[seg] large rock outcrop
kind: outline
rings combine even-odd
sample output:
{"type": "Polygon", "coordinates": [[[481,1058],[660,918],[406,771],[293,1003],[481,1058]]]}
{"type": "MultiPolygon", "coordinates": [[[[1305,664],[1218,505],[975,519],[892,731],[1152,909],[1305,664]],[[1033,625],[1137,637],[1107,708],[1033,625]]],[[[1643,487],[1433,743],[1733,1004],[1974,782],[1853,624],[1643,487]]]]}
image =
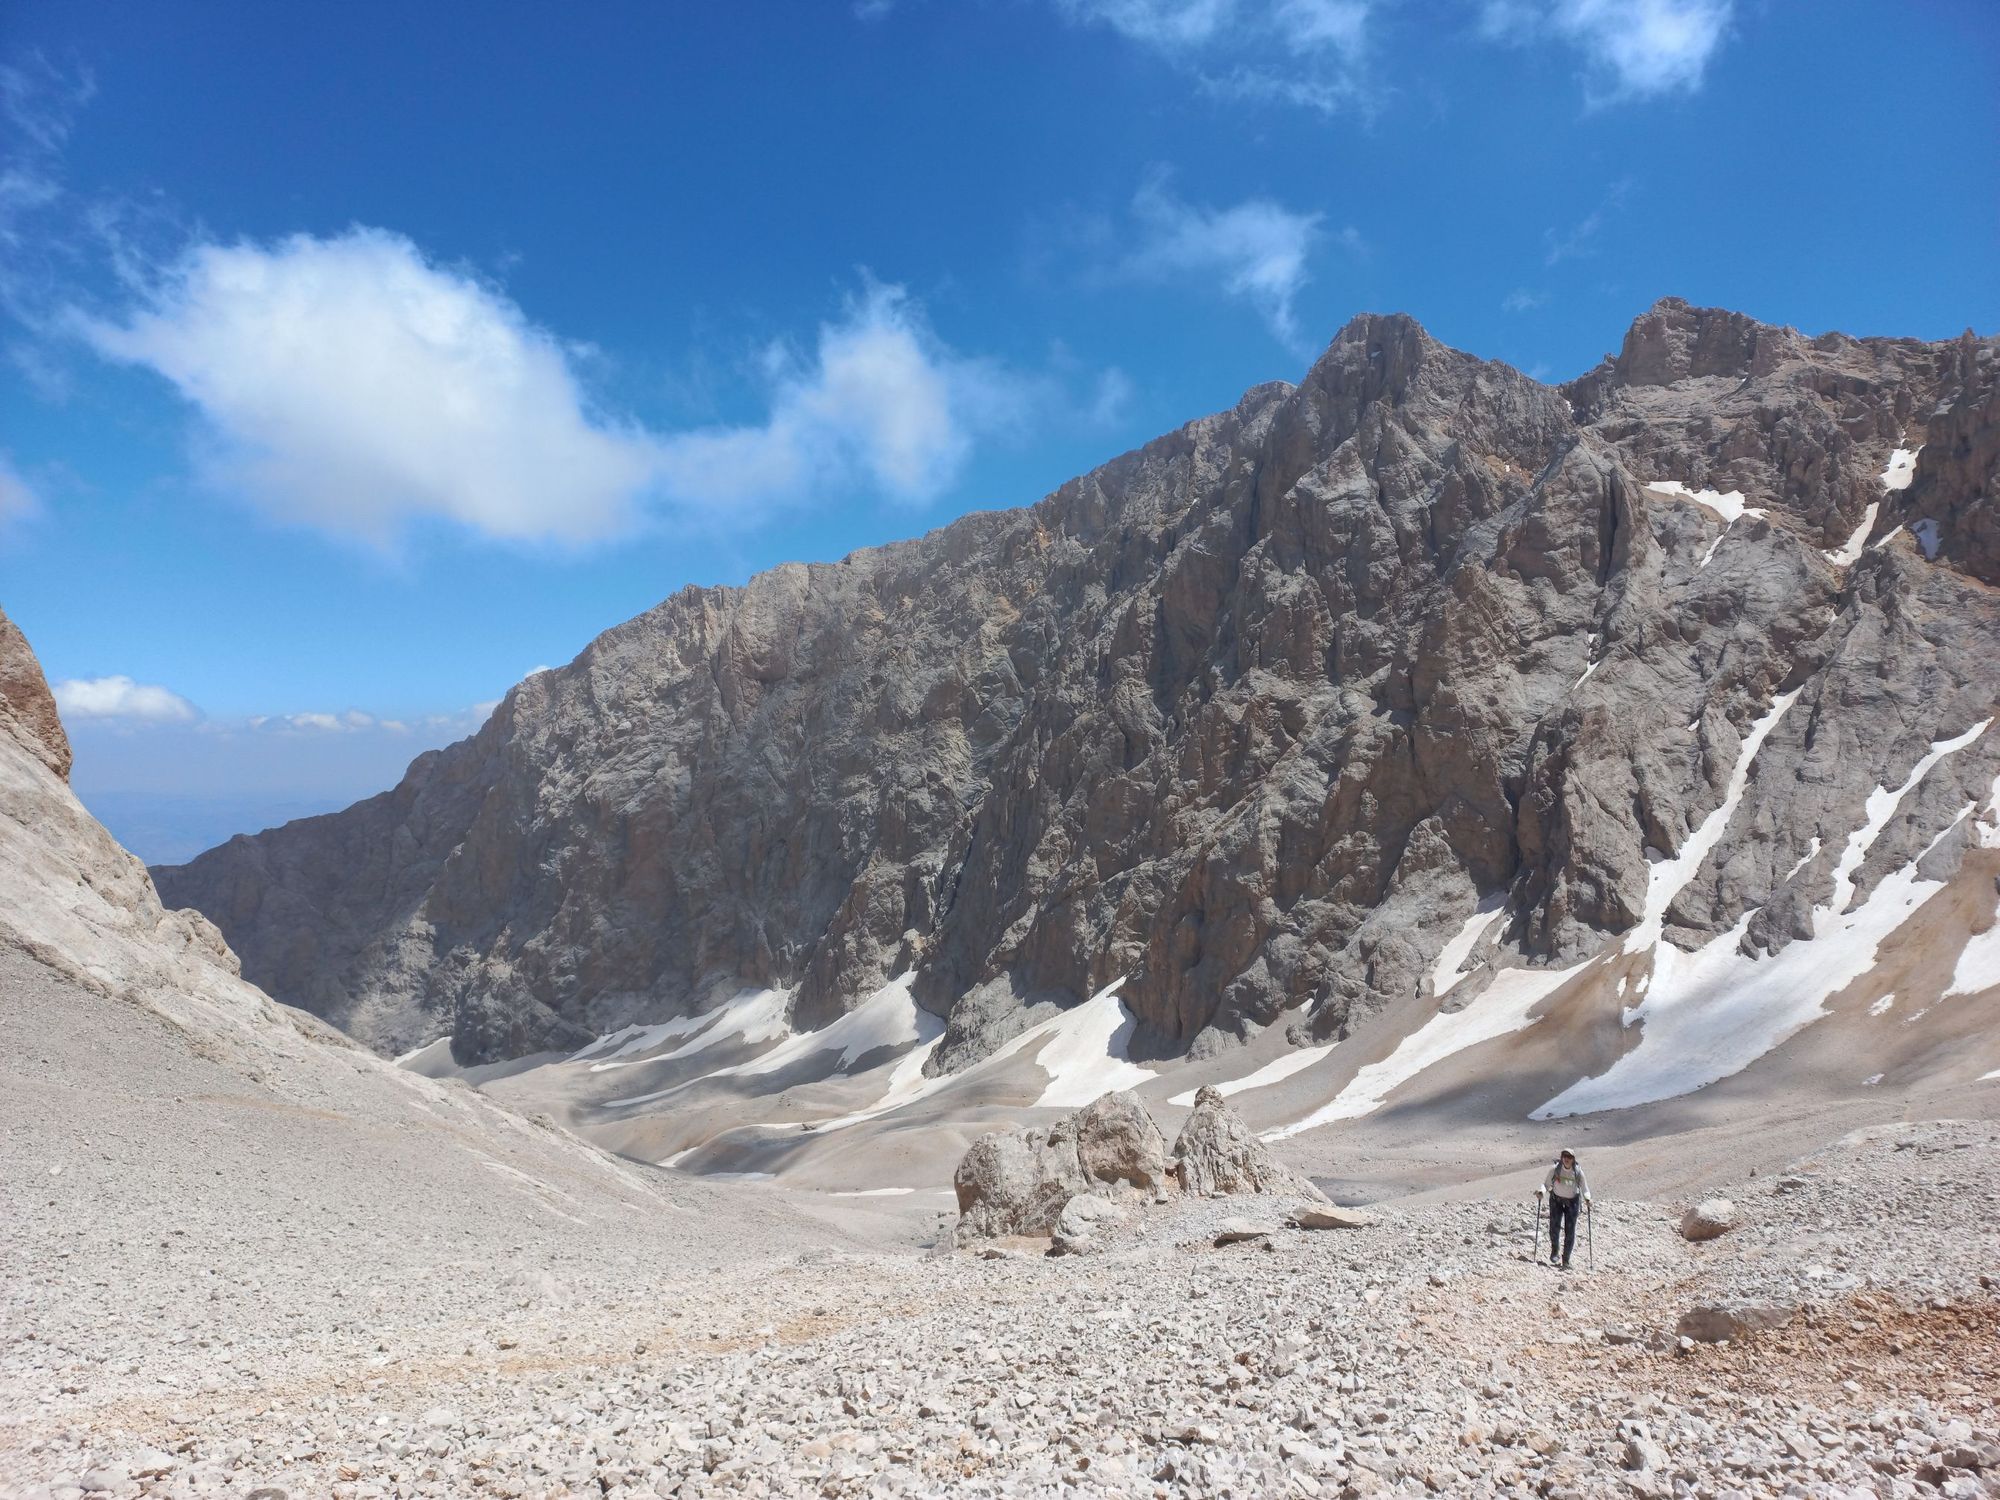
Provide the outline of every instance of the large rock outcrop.
{"type": "Polygon", "coordinates": [[[975,1141],[962,1159],[953,1178],[960,1215],[956,1236],[960,1244],[986,1238],[1052,1235],[1071,1200],[1085,1195],[1112,1201],[1141,1201],[1162,1196],[1172,1188],[1165,1141],[1142,1101],[1129,1092],[1112,1092],[1051,1127],[990,1133],[975,1141]]]}
{"type": "Polygon", "coordinates": [[[1192,1195],[1283,1194],[1324,1203],[1324,1194],[1307,1178],[1276,1160],[1235,1112],[1228,1107],[1219,1089],[1204,1085],[1197,1094],[1193,1108],[1174,1146],[1174,1173],[1181,1190],[1192,1195]]]}
{"type": "MultiPolygon", "coordinates": [[[[1655,858],[1679,850],[1723,800],[1742,739],[1779,693],[1799,697],[1762,749],[1742,807],[1658,920],[1685,947],[1756,913],[1743,943],[1772,951],[1802,938],[1837,888],[1860,899],[1994,786],[2000,735],[1988,735],[1932,767],[1847,871],[1839,865],[1877,784],[1898,787],[1928,748],[1991,715],[1996,696],[1995,341],[1819,338],[1668,300],[1635,322],[1618,355],[1561,388],[1439,345],[1405,316],[1356,318],[1296,386],[1274,384],[1073,481],[1029,509],[969,516],[918,540],[761,575],[742,589],[686,589],[513,690],[475,737],[415,761],[400,786],[344,812],[233,841],[157,878],[168,899],[213,917],[259,983],[390,1051],[448,1032],[461,1062],[487,1061],[701,1008],[745,985],[791,987],[797,1024],[820,1024],[895,973],[915,969],[918,999],[948,1022],[930,1069],[962,1068],[1035,1020],[1124,976],[1140,1054],[1204,1053],[1294,1011],[1300,1035],[1331,1038],[1382,1005],[1425,993],[1441,947],[1483,900],[1505,894],[1509,918],[1486,938],[1535,963],[1574,961],[1642,921],[1655,858]],[[1917,450],[1913,483],[1890,491],[1881,477],[1895,449],[1917,450]]],[[[1971,837],[1963,824],[1926,856],[1942,874],[1971,837]]]]}
{"type": "Polygon", "coordinates": [[[60,779],[67,781],[72,765],[72,751],[61,722],[57,706],[36,656],[18,626],[0,609],[0,732],[4,732],[60,779]]]}
{"type": "MultiPolygon", "coordinates": [[[[176,1000],[211,1008],[238,1024],[279,1024],[280,1008],[240,979],[238,962],[214,925],[197,911],[165,908],[144,865],[115,841],[78,801],[66,780],[71,763],[69,745],[39,663],[18,627],[0,612],[0,948],[19,951],[92,991],[172,1016],[176,1000]]],[[[318,1021],[300,1016],[310,1029],[349,1045],[318,1021]]]]}
{"type": "Polygon", "coordinates": [[[1102,1230],[1126,1222],[1130,1206],[1161,1202],[1183,1192],[1194,1196],[1285,1195],[1302,1208],[1325,1204],[1325,1197],[1309,1179],[1276,1161],[1214,1087],[1203,1087],[1169,1158],[1163,1137],[1141,1098],[1130,1092],[1112,1092],[1051,1127],[991,1133],[974,1142],[959,1163],[954,1179],[960,1215],[954,1238],[960,1246],[990,1238],[1053,1235],[1058,1249],[1070,1253],[1093,1247],[1102,1230]]]}

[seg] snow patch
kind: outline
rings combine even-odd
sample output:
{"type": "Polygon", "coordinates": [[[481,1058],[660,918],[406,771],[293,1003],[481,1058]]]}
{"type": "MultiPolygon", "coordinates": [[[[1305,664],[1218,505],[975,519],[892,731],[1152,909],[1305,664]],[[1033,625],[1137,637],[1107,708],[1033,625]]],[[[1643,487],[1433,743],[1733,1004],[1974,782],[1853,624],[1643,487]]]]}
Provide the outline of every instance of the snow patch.
{"type": "Polygon", "coordinates": [[[1778,696],[1767,713],[1754,724],[1742,742],[1722,803],[1687,837],[1677,855],[1652,862],[1643,917],[1627,937],[1623,950],[1630,955],[1660,944],[1664,915],[1721,839],[1745,791],[1751,766],[1761,745],[1799,696],[1800,688],[1778,696]]]}
{"type": "Polygon", "coordinates": [[[1864,806],[1865,822],[1851,835],[1834,872],[1834,894],[1830,906],[1814,912],[1815,935],[1822,929],[1822,913],[1835,917],[1844,912],[1854,892],[1853,876],[1903,800],[1940,760],[1972,743],[1994,722],[1990,716],[1957,737],[1932,743],[1905,780],[1894,792],[1879,784],[1869,796],[1864,806]]]}
{"type": "Polygon", "coordinates": [[[1866,1078],[1862,1081],[1864,1086],[1872,1087],[1880,1084],[1885,1076],[1885,1074],[1879,1072],[1866,1078]]]}
{"type": "Polygon", "coordinates": [[[1984,932],[1970,937],[1958,957],[1950,983],[1943,992],[1941,998],[1976,994],[2000,985],[2000,910],[1996,910],[1995,923],[1984,932]]]}
{"type": "MultiPolygon", "coordinates": [[[[631,1065],[617,1061],[641,1053],[648,1053],[677,1038],[701,1031],[717,1021],[729,1009],[726,1005],[716,1011],[688,1016],[653,1025],[632,1025],[597,1039],[571,1056],[569,1062],[589,1062],[593,1072],[631,1065]]],[[[645,1056],[636,1060],[643,1062],[658,1060],[645,1056]]]]}
{"type": "Polygon", "coordinates": [[[1460,971],[1472,950],[1505,909],[1506,895],[1503,891],[1491,893],[1479,902],[1474,912],[1442,947],[1430,975],[1431,991],[1434,999],[1441,999],[1465,977],[1460,971]]]}
{"type": "Polygon", "coordinates": [[[394,1061],[395,1066],[422,1073],[439,1064],[451,1067],[454,1063],[450,1049],[451,1040],[448,1035],[433,1040],[396,1057],[394,1061]]]}
{"type": "Polygon", "coordinates": [[[1643,486],[1644,493],[1655,498],[1685,502],[1704,510],[1723,523],[1723,532],[1712,541],[1697,566],[1704,569],[1712,559],[1723,537],[1736,520],[1745,515],[1762,518],[1768,514],[1764,509],[1745,506],[1743,492],[1735,491],[1721,493],[1711,489],[1693,491],[1679,480],[1653,482],[1643,486]]]}
{"type": "Polygon", "coordinates": [[[1156,1076],[1154,1071],[1130,1063],[1127,1053],[1137,1022],[1115,994],[1125,981],[1122,976],[1088,1001],[1043,1024],[1048,1039],[1034,1059],[1049,1075],[1049,1084],[1036,1103],[1037,1108],[1079,1108],[1089,1105],[1105,1093],[1132,1088],[1156,1076]]]}
{"type": "Polygon", "coordinates": [[[1823,555],[1836,567],[1848,567],[1860,559],[1866,549],[1867,538],[1875,523],[1879,509],[1879,502],[1871,501],[1865,508],[1862,520],[1839,549],[1823,550],[1823,555]]]}
{"type": "Polygon", "coordinates": [[[1917,454],[1921,451],[1921,446],[1917,449],[1895,448],[1887,464],[1879,477],[1884,490],[1899,491],[1907,489],[1913,480],[1917,454]]]}
{"type": "Polygon", "coordinates": [[[944,1021],[917,1007],[910,993],[915,976],[913,971],[892,979],[861,1003],[818,1030],[794,1035],[764,1055],[708,1076],[755,1076],[776,1072],[800,1060],[838,1049],[840,1054],[834,1071],[844,1071],[872,1052],[909,1044],[933,1042],[943,1035],[944,1021]]]}
{"type": "Polygon", "coordinates": [[[1886,1013],[1892,1008],[1896,997],[1893,991],[1884,995],[1869,1006],[1868,1014],[1872,1017],[1877,1017],[1886,1013]]]}
{"type": "MultiPolygon", "coordinates": [[[[1738,949],[1755,911],[1746,911],[1732,928],[1690,954],[1662,941],[1655,947],[1652,992],[1625,1022],[1643,1026],[1639,1043],[1601,1075],[1579,1081],[1530,1115],[1537,1121],[1624,1108],[1687,1094],[1734,1075],[1827,1013],[1826,1002],[1874,967],[1879,947],[1944,882],[1920,879],[1915,872],[1923,857],[1971,812],[1970,804],[1913,860],[1884,878],[1858,911],[1844,911],[1852,880],[1836,881],[1835,902],[1813,910],[1814,937],[1793,942],[1774,956],[1745,957],[1738,949]]],[[[1857,866],[1894,806],[1882,811],[1871,797],[1868,824],[1848,841],[1857,866]]],[[[1970,742],[1970,734],[1938,744],[1955,748],[1970,742]]],[[[1927,755],[1919,769],[1926,772],[1938,757],[1927,755]]],[[[1896,800],[1921,778],[1915,772],[1896,800]]]]}
{"type": "Polygon", "coordinates": [[[1592,633],[1588,636],[1586,652],[1586,668],[1576,680],[1572,689],[1580,688],[1594,672],[1600,663],[1597,654],[1601,637],[1596,633],[1592,633]]]}
{"type": "Polygon", "coordinates": [[[926,1078],[923,1070],[941,1040],[941,1034],[910,1050],[891,1066],[884,1094],[872,1105],[849,1114],[811,1122],[811,1129],[822,1132],[841,1129],[877,1118],[934,1093],[951,1081],[955,1075],[947,1074],[926,1078]]]}
{"type": "Polygon", "coordinates": [[[1394,1090],[1432,1066],[1461,1051],[1523,1029],[1532,1024],[1530,1012],[1586,966],[1588,962],[1563,969],[1512,968],[1497,971],[1485,991],[1458,1012],[1440,1012],[1403,1040],[1387,1058],[1359,1070],[1337,1097],[1297,1122],[1264,1132],[1260,1138],[1269,1142],[1286,1139],[1335,1121],[1363,1117],[1382,1105],[1394,1090]]]}
{"type": "MultiPolygon", "coordinates": [[[[909,995],[914,973],[894,978],[862,1003],[819,1030],[788,1035],[781,1024],[786,991],[757,992],[753,1000],[776,997],[775,1010],[746,1001],[731,1024],[758,1027],[757,1040],[769,1040],[766,1024],[774,1013],[778,1018],[778,1035],[786,1037],[777,1046],[745,1062],[720,1068],[660,1090],[607,1102],[606,1108],[629,1108],[658,1101],[706,1081],[724,1078],[763,1076],[813,1056],[837,1050],[840,1054],[832,1069],[838,1073],[876,1050],[913,1043],[934,1043],[943,1033],[943,1021],[920,1010],[909,995]]],[[[693,1042],[654,1061],[682,1057],[712,1044],[714,1032],[705,1032],[693,1042]]]]}
{"type": "MultiPolygon", "coordinates": [[[[1305,1070],[1328,1056],[1339,1043],[1334,1042],[1294,1050],[1243,1077],[1215,1085],[1219,1093],[1226,1097],[1272,1085],[1305,1070]]],[[[1194,1089],[1172,1097],[1168,1103],[1182,1107],[1193,1107],[1199,1089],[1194,1089]]]]}
{"type": "Polygon", "coordinates": [[[1817,856],[1821,848],[1821,839],[1816,835],[1811,838],[1806,852],[1788,871],[1785,879],[1788,883],[1817,856]]]}
{"type": "Polygon", "coordinates": [[[911,1187],[882,1187],[860,1190],[841,1190],[829,1192],[828,1196],[846,1198],[863,1198],[901,1196],[913,1194],[916,1190],[911,1187]]]}
{"type": "Polygon", "coordinates": [[[570,1061],[583,1061],[584,1055],[616,1038],[625,1039],[609,1059],[590,1063],[592,1073],[643,1064],[668,1062],[696,1055],[726,1040],[738,1040],[747,1045],[760,1045],[790,1035],[784,1016],[791,992],[780,989],[745,989],[713,1011],[648,1027],[629,1027],[581,1050],[570,1061]],[[693,1040],[658,1056],[630,1056],[692,1032],[693,1040]]]}
{"type": "Polygon", "coordinates": [[[1987,805],[1975,824],[1975,837],[1980,848],[2000,848],[2000,776],[1996,776],[1987,805]]]}

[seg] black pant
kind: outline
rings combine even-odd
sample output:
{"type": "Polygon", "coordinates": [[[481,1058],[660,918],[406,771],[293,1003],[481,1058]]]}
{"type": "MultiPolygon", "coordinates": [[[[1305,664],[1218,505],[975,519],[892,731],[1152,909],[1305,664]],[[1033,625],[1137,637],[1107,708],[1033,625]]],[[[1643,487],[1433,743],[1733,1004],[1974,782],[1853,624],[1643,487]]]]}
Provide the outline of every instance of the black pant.
{"type": "Polygon", "coordinates": [[[1550,1211],[1549,1223],[1550,1259],[1555,1260],[1559,1254],[1562,1262],[1567,1265],[1573,1249],[1581,1198],[1565,1198],[1552,1194],[1549,1199],[1550,1211]]]}

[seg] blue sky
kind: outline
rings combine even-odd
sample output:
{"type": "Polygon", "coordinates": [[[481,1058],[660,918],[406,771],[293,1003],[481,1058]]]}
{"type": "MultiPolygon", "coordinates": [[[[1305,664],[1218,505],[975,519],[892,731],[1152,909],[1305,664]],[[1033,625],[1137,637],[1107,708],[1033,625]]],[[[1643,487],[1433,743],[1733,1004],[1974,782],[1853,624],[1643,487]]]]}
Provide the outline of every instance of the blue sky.
{"type": "Polygon", "coordinates": [[[826,559],[982,508],[1029,503],[1067,477],[1273,378],[1294,378],[1357,311],[1408,310],[1445,341],[1556,380],[1588,369],[1652,300],[1671,293],[1803,327],[1940,338],[2000,324],[1999,8],[1979,0],[1916,6],[1771,0],[909,0],[767,6],[286,4],[103,7],[16,0],[0,30],[0,599],[42,653],[78,747],[77,790],[147,858],[180,857],[225,835],[386,788],[415,751],[467,732],[510,684],[687,583],[732,583],[785,558],[826,559]]]}

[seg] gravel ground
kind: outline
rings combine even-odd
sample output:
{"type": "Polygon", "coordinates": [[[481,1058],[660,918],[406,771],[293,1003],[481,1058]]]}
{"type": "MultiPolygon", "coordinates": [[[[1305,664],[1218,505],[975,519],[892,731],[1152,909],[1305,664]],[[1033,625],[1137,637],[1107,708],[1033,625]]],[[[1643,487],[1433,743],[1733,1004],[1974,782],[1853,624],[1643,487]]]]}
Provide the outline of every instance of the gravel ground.
{"type": "Polygon", "coordinates": [[[918,1251],[921,1212],[878,1220],[890,1244],[875,1249],[796,1248],[836,1232],[785,1212],[798,1194],[758,1186],[706,1187],[701,1211],[624,1224],[588,1198],[589,1223],[541,1236],[455,1223],[461,1254],[381,1215],[296,1219],[295,1264],[280,1264],[202,1205],[186,1250],[174,1245],[170,1200],[94,1215],[69,1235],[10,1211],[0,1453],[6,1495],[1134,1495],[1971,1495],[2000,1493],[2000,1240],[1992,1216],[2000,1133],[1993,1124],[1944,1122],[1863,1131],[1780,1174],[1729,1185],[1743,1225],[1704,1245],[1678,1237],[1678,1205],[1603,1200],[1592,1269],[1561,1272],[1529,1260],[1529,1211],[1518,1202],[1384,1204],[1374,1228],[1310,1233],[1276,1228],[1279,1204],[1249,1199],[1184,1203],[1150,1211],[1129,1239],[1095,1256],[918,1251]],[[1681,1341],[1682,1314],[1707,1305],[1758,1311],[1776,1325],[1720,1345],[1681,1341]],[[644,1248],[685,1216],[738,1253],[644,1248]],[[1248,1216],[1274,1227],[1268,1238],[1216,1248],[1223,1219],[1248,1216]]]}

